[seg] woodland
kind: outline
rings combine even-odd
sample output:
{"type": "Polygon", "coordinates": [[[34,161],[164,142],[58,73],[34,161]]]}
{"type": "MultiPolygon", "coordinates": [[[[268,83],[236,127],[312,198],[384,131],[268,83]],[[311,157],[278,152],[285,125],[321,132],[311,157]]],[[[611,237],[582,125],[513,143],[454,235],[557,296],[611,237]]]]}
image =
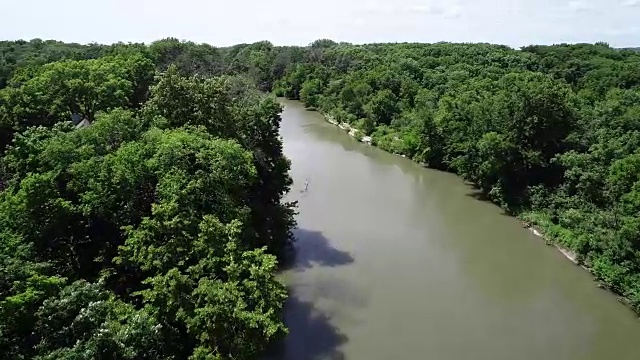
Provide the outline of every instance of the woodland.
{"type": "Polygon", "coordinates": [[[453,172],[477,188],[482,196],[541,230],[549,241],[570,249],[603,285],[620,295],[635,311],[640,311],[640,53],[599,43],[532,46],[515,49],[503,45],[437,43],[349,44],[320,39],[307,46],[275,46],[267,41],[222,48],[169,38],[147,44],[83,45],[44,40],[0,41],[0,359],[253,359],[287,332],[281,316],[288,291],[276,278],[276,271],[293,238],[295,204],[282,201],[292,184],[279,133],[281,107],[275,96],[301,100],[306,106],[371,136],[373,145],[433,168],[453,172]]]}

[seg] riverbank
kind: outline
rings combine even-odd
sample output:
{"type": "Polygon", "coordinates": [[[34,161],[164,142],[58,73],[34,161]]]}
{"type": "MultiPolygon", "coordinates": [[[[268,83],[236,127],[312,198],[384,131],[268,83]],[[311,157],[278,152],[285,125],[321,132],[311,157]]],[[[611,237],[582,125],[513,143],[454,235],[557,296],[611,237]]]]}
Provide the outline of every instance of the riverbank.
{"type": "Polygon", "coordinates": [[[338,122],[335,118],[328,114],[322,112],[318,110],[310,110],[312,111],[316,111],[320,113],[324,117],[326,121],[338,127],[343,130],[347,131],[348,135],[354,138],[359,141],[372,146],[372,137],[364,135],[360,130],[351,126],[350,124],[342,122],[342,123],[338,122]]]}
{"type": "Polygon", "coordinates": [[[640,313],[639,309],[630,299],[614,289],[611,284],[598,276],[591,263],[582,258],[574,251],[563,244],[567,241],[565,238],[569,238],[574,235],[568,230],[552,223],[539,214],[532,212],[526,212],[516,216],[523,224],[527,228],[544,241],[548,245],[553,246],[571,262],[585,270],[593,277],[597,287],[608,291],[616,296],[618,301],[624,304],[633,310],[636,314],[640,313]]]}
{"type": "MultiPolygon", "coordinates": [[[[615,289],[611,284],[597,275],[591,265],[584,261],[576,252],[565,246],[559,235],[558,237],[552,236],[547,222],[541,220],[532,213],[522,213],[520,214],[511,214],[515,217],[520,220],[524,227],[541,239],[548,245],[552,246],[566,258],[574,264],[579,266],[588,272],[592,276],[597,287],[607,290],[617,296],[619,302],[623,303],[637,313],[640,312],[637,306],[628,298],[615,289]]],[[[312,109],[309,111],[316,111],[322,115],[325,120],[331,124],[340,128],[348,133],[348,135],[363,143],[377,147],[387,152],[406,158],[406,155],[391,152],[377,145],[378,143],[374,137],[370,136],[364,136],[363,132],[347,123],[337,121],[334,117],[317,109],[312,109]]],[[[426,163],[421,163],[411,159],[413,161],[424,167],[428,167],[426,163]]],[[[561,229],[564,233],[570,230],[561,229]]],[[[400,141],[396,136],[395,140],[400,141]]],[[[556,224],[552,226],[558,227],[556,224]]]]}
{"type": "Polygon", "coordinates": [[[285,309],[285,323],[289,329],[281,354],[273,358],[288,360],[324,358],[341,359],[416,358],[497,360],[518,358],[524,360],[553,359],[598,360],[612,357],[622,360],[636,360],[639,349],[640,327],[637,320],[608,293],[594,286],[591,276],[579,268],[559,259],[556,251],[547,247],[515,218],[506,216],[501,209],[485,201],[478,201],[469,187],[452,174],[423,168],[388,152],[360,145],[342,129],[330,124],[320,113],[307,111],[300,102],[281,99],[284,109],[281,130],[285,153],[291,162],[291,176],[298,185],[310,179],[310,190],[301,197],[294,191],[290,198],[298,200],[295,264],[280,274],[291,295],[285,309]]]}

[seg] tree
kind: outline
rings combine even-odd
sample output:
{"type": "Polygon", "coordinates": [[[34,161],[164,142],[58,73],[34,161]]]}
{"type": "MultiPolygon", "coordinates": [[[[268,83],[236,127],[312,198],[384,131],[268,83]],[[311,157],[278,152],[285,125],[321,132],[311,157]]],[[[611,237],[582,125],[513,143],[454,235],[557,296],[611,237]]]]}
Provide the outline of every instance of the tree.
{"type": "Polygon", "coordinates": [[[72,359],[89,357],[94,358],[144,359],[170,359],[164,353],[165,344],[162,340],[162,326],[146,309],[136,310],[133,306],[116,299],[112,293],[99,284],[79,280],[61,290],[58,296],[45,300],[36,314],[37,319],[36,330],[39,334],[40,340],[35,349],[37,359],[72,359]]]}
{"type": "Polygon", "coordinates": [[[640,144],[639,76],[640,56],[637,52],[614,49],[604,43],[524,47],[519,51],[503,46],[484,44],[377,44],[355,45],[319,40],[301,49],[306,55],[291,62],[277,82],[277,92],[314,106],[317,82],[324,85],[318,103],[320,109],[373,135],[373,143],[388,151],[405,155],[434,167],[455,172],[477,186],[493,200],[512,212],[534,220],[539,227],[549,229],[548,234],[563,234],[555,240],[577,252],[579,260],[593,266],[595,275],[631,301],[635,309],[640,311],[640,290],[637,244],[638,227],[633,219],[639,207],[633,162],[640,144]]]}
{"type": "Polygon", "coordinates": [[[215,79],[182,78],[171,68],[152,90],[152,96],[145,110],[149,117],[159,116],[167,120],[161,127],[174,127],[186,125],[195,125],[204,126],[210,134],[222,138],[236,140],[246,148],[251,150],[260,181],[252,190],[252,224],[256,232],[252,241],[257,246],[268,245],[271,252],[278,253],[285,247],[291,236],[290,229],[293,223],[293,204],[281,203],[282,196],[288,191],[292,181],[288,174],[290,164],[283,154],[279,131],[281,106],[271,98],[264,98],[256,92],[233,85],[243,81],[233,77],[223,77],[215,79]]]}
{"type": "Polygon", "coordinates": [[[365,111],[369,117],[371,117],[376,125],[386,125],[390,124],[392,119],[398,112],[398,108],[397,97],[390,90],[386,89],[377,92],[371,99],[365,108],[365,111]]]}
{"type": "MultiPolygon", "coordinates": [[[[3,94],[21,92],[40,99],[48,123],[15,128],[15,138],[2,156],[3,188],[0,197],[0,358],[74,359],[82,357],[136,359],[209,358],[223,359],[254,358],[270,343],[286,333],[281,314],[287,291],[275,278],[276,256],[290,240],[293,217],[292,206],[281,201],[291,182],[278,133],[281,106],[251,87],[249,80],[233,77],[206,79],[201,77],[183,78],[173,67],[150,89],[145,88],[145,59],[132,54],[84,62],[60,62],[43,67],[19,87],[1,90],[3,94]],[[88,127],[77,129],[63,117],[78,108],[95,121],[88,127]],[[55,77],[61,81],[50,95],[35,91],[55,77]],[[132,102],[139,84],[140,94],[152,94],[143,107],[132,102]],[[76,98],[61,93],[65,86],[76,98]],[[120,85],[122,91],[110,87],[109,82],[120,85]]],[[[3,107],[4,116],[16,118],[23,109],[14,103],[12,107],[3,107]]]]}
{"type": "Polygon", "coordinates": [[[138,107],[146,98],[146,92],[153,76],[153,66],[148,60],[139,56],[116,56],[92,60],[68,61],[57,62],[45,65],[30,78],[18,86],[2,90],[3,105],[2,116],[2,131],[6,140],[0,146],[0,151],[5,149],[14,132],[24,130],[30,126],[51,126],[58,122],[71,120],[73,114],[93,122],[97,112],[122,107],[138,107]]]}
{"type": "Polygon", "coordinates": [[[302,86],[300,93],[300,100],[308,107],[313,108],[317,108],[319,104],[319,96],[322,94],[323,88],[321,81],[318,79],[314,79],[305,82],[302,86]]]}

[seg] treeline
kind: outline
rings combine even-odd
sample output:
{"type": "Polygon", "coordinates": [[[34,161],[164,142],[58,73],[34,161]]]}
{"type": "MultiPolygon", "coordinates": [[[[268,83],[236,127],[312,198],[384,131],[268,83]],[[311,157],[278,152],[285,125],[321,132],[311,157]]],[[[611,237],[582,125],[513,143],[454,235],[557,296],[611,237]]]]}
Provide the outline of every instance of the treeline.
{"type": "Polygon", "coordinates": [[[301,100],[308,106],[359,129],[381,148],[435,168],[453,171],[476,186],[489,198],[532,225],[540,227],[551,240],[574,251],[581,263],[589,267],[602,282],[627,299],[636,311],[640,311],[640,56],[636,51],[614,49],[603,43],[549,46],[531,46],[516,50],[503,46],[483,44],[386,44],[350,45],[321,40],[308,47],[303,61],[291,63],[284,75],[274,83],[274,93],[301,100]]]}
{"type": "Polygon", "coordinates": [[[614,49],[605,44],[530,46],[518,50],[490,44],[380,44],[358,45],[319,40],[306,47],[278,47],[266,42],[219,48],[169,38],[149,44],[80,45],[38,40],[0,43],[0,357],[10,359],[144,358],[250,359],[285,332],[280,313],[286,294],[273,275],[278,254],[287,246],[293,221],[293,205],[280,203],[291,182],[278,134],[280,105],[253,88],[302,101],[308,105],[371,136],[375,145],[435,168],[455,172],[513,214],[542,229],[550,239],[573,250],[603,283],[628,299],[635,311],[640,309],[640,55],[635,51],[614,49]],[[76,128],[79,119],[86,119],[92,126],[76,128]]]}
{"type": "Polygon", "coordinates": [[[286,333],[281,312],[287,290],[274,277],[277,259],[290,241],[294,205],[281,202],[291,183],[278,134],[281,108],[274,99],[259,92],[254,86],[260,79],[232,75],[252,69],[221,60],[229,51],[167,39],[147,46],[137,44],[93,45],[87,46],[35,40],[1,43],[0,138],[0,359],[251,359],[286,333]]]}
{"type": "Polygon", "coordinates": [[[217,48],[207,44],[198,44],[173,38],[166,38],[147,45],[139,43],[118,43],[110,45],[92,44],[86,45],[65,43],[57,41],[36,39],[29,41],[0,41],[0,89],[8,86],[10,79],[19,74],[38,68],[43,65],[62,60],[85,60],[122,54],[126,55],[133,54],[141,55],[151,60],[157,71],[165,71],[170,65],[174,65],[180,74],[186,76],[197,75],[201,76],[242,75],[250,78],[263,90],[271,90],[274,81],[282,77],[291,64],[303,61],[306,52],[304,48],[294,47],[276,47],[267,41],[250,44],[241,44],[226,48],[217,48]]]}

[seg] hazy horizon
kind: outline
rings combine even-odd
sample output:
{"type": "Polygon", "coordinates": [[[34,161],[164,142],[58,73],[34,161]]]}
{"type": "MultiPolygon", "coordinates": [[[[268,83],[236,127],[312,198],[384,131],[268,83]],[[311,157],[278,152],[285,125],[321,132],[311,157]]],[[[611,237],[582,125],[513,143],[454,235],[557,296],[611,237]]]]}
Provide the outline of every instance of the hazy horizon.
{"type": "Polygon", "coordinates": [[[0,4],[3,21],[0,25],[1,39],[12,40],[38,38],[80,43],[150,42],[168,37],[208,44],[220,47],[266,40],[276,45],[306,45],[317,39],[326,38],[339,42],[362,43],[397,42],[462,42],[502,44],[517,48],[534,44],[580,43],[606,42],[615,47],[640,47],[640,27],[636,25],[636,19],[640,14],[640,0],[433,0],[429,1],[397,0],[392,3],[379,0],[326,1],[308,4],[287,0],[276,0],[269,2],[242,0],[220,5],[202,0],[184,0],[179,2],[142,0],[133,2],[114,0],[103,3],[90,3],[77,0],[64,0],[54,3],[41,0],[26,0],[19,2],[0,4]]]}

